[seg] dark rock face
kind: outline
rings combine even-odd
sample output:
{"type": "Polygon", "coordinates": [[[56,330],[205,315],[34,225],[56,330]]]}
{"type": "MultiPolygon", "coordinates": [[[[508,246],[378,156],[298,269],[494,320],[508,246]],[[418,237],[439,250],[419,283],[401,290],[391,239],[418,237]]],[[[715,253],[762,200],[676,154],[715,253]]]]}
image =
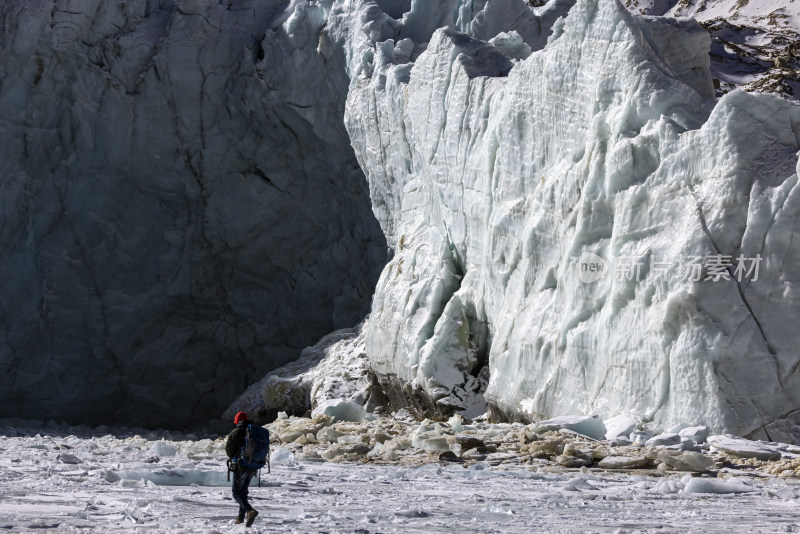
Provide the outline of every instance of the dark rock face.
{"type": "Polygon", "coordinates": [[[0,417],[28,417],[80,423],[108,422],[177,428],[214,418],[250,383],[293,358],[327,332],[357,323],[367,311],[374,284],[385,260],[386,242],[371,211],[366,181],[354,157],[342,120],[348,81],[342,51],[328,42],[322,13],[311,8],[285,15],[282,1],[211,2],[134,0],[122,3],[93,0],[18,0],[0,5],[0,380],[0,417]]]}

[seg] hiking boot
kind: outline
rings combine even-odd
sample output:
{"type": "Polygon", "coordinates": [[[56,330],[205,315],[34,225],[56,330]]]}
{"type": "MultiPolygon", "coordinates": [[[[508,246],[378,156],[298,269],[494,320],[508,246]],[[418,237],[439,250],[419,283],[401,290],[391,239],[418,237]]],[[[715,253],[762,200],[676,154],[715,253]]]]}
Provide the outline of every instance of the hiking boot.
{"type": "Polygon", "coordinates": [[[240,524],[244,522],[244,518],[242,517],[237,517],[235,520],[235,524],[240,524]]]}
{"type": "Polygon", "coordinates": [[[246,527],[250,527],[253,523],[258,513],[259,512],[254,509],[249,510],[246,515],[247,519],[246,523],[246,527]]]}

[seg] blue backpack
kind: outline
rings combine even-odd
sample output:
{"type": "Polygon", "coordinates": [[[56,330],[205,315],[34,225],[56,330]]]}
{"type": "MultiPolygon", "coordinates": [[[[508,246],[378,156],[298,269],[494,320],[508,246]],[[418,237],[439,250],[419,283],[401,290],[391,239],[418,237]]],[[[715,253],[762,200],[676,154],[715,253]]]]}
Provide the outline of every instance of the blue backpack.
{"type": "Polygon", "coordinates": [[[246,428],[246,438],[239,455],[238,464],[247,468],[254,470],[259,470],[264,467],[267,463],[269,452],[269,431],[261,426],[253,424],[248,424],[246,428]]]}

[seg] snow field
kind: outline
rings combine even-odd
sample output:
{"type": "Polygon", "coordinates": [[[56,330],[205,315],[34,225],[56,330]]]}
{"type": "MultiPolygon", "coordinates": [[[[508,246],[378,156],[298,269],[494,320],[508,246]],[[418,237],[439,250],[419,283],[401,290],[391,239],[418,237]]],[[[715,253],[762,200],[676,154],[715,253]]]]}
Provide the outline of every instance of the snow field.
{"type": "Polygon", "coordinates": [[[429,464],[420,466],[374,465],[292,462],[284,452],[277,451],[271,475],[263,475],[261,489],[254,481],[250,496],[260,515],[252,529],[232,525],[235,508],[225,481],[223,440],[176,438],[163,440],[155,432],[132,435],[130,431],[108,429],[107,434],[82,429],[3,426],[0,441],[0,528],[16,531],[46,529],[61,532],[322,532],[630,532],[634,531],[729,532],[733,525],[736,531],[761,532],[796,531],[800,526],[795,510],[800,500],[800,486],[782,479],[756,480],[743,477],[728,481],[677,476],[659,477],[571,471],[558,473],[533,472],[522,467],[500,470],[482,462],[469,466],[429,464]],[[695,489],[713,493],[738,492],[718,495],[694,494],[695,489]]]}

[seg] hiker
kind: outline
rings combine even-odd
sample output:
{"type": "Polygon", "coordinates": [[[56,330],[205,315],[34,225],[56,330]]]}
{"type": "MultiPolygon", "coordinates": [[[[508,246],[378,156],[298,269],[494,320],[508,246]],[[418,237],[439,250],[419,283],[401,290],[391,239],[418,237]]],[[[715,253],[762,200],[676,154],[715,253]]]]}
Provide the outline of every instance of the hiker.
{"type": "Polygon", "coordinates": [[[239,511],[235,523],[240,524],[246,520],[246,526],[251,527],[258,513],[248,502],[249,485],[253,477],[266,462],[266,456],[269,451],[269,435],[267,430],[256,424],[251,425],[245,412],[237,412],[234,421],[236,428],[227,436],[226,445],[226,453],[229,459],[229,469],[233,475],[232,490],[233,498],[239,505],[239,511]],[[256,450],[254,459],[254,446],[256,450]]]}

